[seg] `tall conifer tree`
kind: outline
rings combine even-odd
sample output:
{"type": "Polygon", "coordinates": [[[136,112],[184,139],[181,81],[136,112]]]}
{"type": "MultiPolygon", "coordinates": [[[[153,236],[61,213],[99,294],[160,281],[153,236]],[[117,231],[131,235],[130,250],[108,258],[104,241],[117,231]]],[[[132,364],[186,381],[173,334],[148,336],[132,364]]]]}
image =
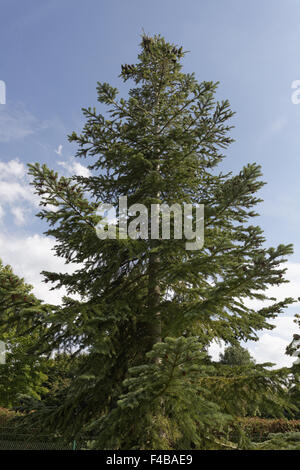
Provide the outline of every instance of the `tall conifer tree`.
{"type": "Polygon", "coordinates": [[[293,300],[288,299],[257,310],[247,307],[246,299],[266,299],[264,292],[268,287],[285,282],[280,264],[292,250],[291,244],[267,249],[261,228],[249,222],[256,214],[254,208],[260,201],[257,193],[263,185],[260,167],[254,163],[246,166],[237,174],[224,174],[217,169],[224,157],[223,153],[232,141],[229,121],[233,114],[227,101],[217,102],[215,98],[217,83],[198,82],[193,74],[183,73],[181,62],[185,54],[182,48],[169,43],[159,36],[150,37],[143,35],[137,63],[122,66],[121,78],[134,84],[126,98],[118,98],[118,90],[106,83],[97,83],[98,102],[107,108],[107,114],[101,114],[94,108],[83,109],[86,123],[80,136],[74,133],[68,139],[78,145],[77,158],[87,158],[91,176],[60,177],[45,165],[30,165],[30,172],[43,207],[39,216],[50,224],[47,234],[56,239],[56,254],[79,266],[73,274],[45,272],[45,281],[57,287],[64,286],[69,294],[62,307],[54,307],[49,315],[35,319],[37,325],[47,325],[47,330],[34,349],[42,353],[68,348],[75,354],[84,351],[87,356],[59,407],[48,410],[42,407],[30,418],[43,415],[42,423],[73,436],[87,430],[97,438],[96,447],[105,449],[214,448],[225,445],[216,436],[229,417],[241,414],[241,401],[251,401],[264,396],[271,406],[284,407],[280,397],[284,378],[259,366],[231,369],[227,366],[210,362],[205,351],[211,340],[223,340],[228,343],[257,339],[257,332],[265,328],[271,329],[269,322],[293,300]],[[144,236],[137,239],[98,239],[95,228],[100,219],[96,211],[100,202],[117,206],[121,196],[128,196],[128,206],[138,202],[150,210],[150,204],[205,204],[205,243],[201,250],[186,250],[186,238],[166,240],[144,236]],[[81,300],[71,299],[72,294],[78,294],[81,300]]]}

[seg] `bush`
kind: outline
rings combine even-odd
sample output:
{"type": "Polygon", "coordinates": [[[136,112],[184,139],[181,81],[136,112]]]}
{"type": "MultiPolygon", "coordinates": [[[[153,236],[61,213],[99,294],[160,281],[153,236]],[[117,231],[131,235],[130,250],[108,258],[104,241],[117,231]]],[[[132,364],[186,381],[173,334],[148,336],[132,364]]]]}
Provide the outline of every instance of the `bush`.
{"type": "Polygon", "coordinates": [[[252,440],[261,440],[267,438],[269,434],[275,434],[293,432],[300,432],[300,420],[274,419],[266,419],[255,417],[250,418],[241,418],[238,420],[238,424],[249,438],[252,440]]]}
{"type": "Polygon", "coordinates": [[[261,443],[257,443],[253,446],[252,450],[300,450],[300,432],[285,432],[287,433],[270,434],[268,440],[261,443]]]}
{"type": "Polygon", "coordinates": [[[15,418],[17,414],[13,411],[5,408],[0,407],[0,428],[9,427],[11,421],[15,418]]]}

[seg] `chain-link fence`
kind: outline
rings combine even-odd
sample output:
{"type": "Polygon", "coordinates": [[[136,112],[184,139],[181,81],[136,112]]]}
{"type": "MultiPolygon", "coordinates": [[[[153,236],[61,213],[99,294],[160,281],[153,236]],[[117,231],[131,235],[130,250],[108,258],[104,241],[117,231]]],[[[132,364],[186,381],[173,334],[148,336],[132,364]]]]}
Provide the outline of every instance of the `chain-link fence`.
{"type": "Polygon", "coordinates": [[[30,435],[16,431],[14,428],[0,428],[0,450],[85,450],[90,449],[93,441],[89,438],[73,439],[71,442],[61,437],[55,437],[47,435],[35,434],[30,435]]]}
{"type": "MultiPolygon", "coordinates": [[[[56,436],[44,435],[36,433],[32,433],[28,434],[22,433],[14,428],[0,428],[0,450],[87,450],[92,449],[96,439],[91,437],[82,437],[71,440],[67,440],[62,437],[56,436]]],[[[233,448],[238,448],[240,441],[240,435],[234,433],[229,436],[217,436],[222,441],[234,444],[233,448]]],[[[252,445],[262,443],[268,440],[269,436],[258,433],[252,433],[251,438],[252,445]]]]}

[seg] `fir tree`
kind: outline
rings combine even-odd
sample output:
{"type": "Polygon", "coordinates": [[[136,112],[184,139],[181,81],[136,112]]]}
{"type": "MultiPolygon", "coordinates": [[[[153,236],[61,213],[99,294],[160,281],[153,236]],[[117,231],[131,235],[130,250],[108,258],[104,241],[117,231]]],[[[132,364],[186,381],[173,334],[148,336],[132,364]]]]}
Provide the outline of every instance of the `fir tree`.
{"type": "Polygon", "coordinates": [[[122,66],[121,79],[134,83],[127,99],[118,97],[118,90],[106,83],[97,83],[98,102],[108,107],[105,115],[92,108],[82,110],[87,121],[80,136],[73,132],[69,139],[78,145],[77,158],[88,158],[90,177],[61,177],[45,165],[30,165],[30,172],[43,207],[39,216],[50,224],[47,235],[56,238],[56,254],[78,265],[74,274],[44,272],[45,281],[56,287],[64,286],[69,294],[62,307],[55,307],[43,318],[32,315],[31,322],[48,327],[36,345],[35,352],[45,353],[68,347],[76,355],[84,351],[87,355],[59,406],[49,409],[41,403],[29,417],[66,434],[73,435],[89,431],[97,437],[96,448],[108,449],[221,448],[227,445],[218,435],[231,417],[241,414],[238,393],[250,400],[273,389],[272,406],[285,407],[275,392],[280,392],[284,378],[262,368],[236,371],[209,362],[205,349],[212,340],[222,340],[228,343],[257,339],[257,331],[273,328],[268,322],[294,300],[288,299],[257,310],[247,307],[246,299],[266,299],[264,292],[268,287],[283,284],[285,269],[279,266],[292,251],[291,244],[267,249],[261,228],[249,223],[256,214],[254,208],[262,200],[256,195],[263,185],[259,164],[248,164],[237,174],[222,174],[217,167],[224,157],[223,153],[232,141],[230,119],[233,114],[227,101],[217,102],[215,96],[217,84],[212,82],[198,82],[193,74],[183,73],[181,62],[185,54],[182,48],[168,43],[160,36],[150,37],[143,35],[137,63],[122,66]],[[128,196],[128,206],[138,202],[150,210],[150,204],[205,204],[205,243],[201,250],[186,250],[186,239],[152,239],[143,232],[138,239],[98,239],[95,228],[101,218],[96,211],[99,203],[109,203],[117,207],[120,196],[128,196]],[[80,295],[81,300],[71,299],[72,294],[80,295]]]}
{"type": "MultiPolygon", "coordinates": [[[[289,391],[290,400],[296,408],[293,413],[293,417],[300,420],[300,334],[297,333],[293,335],[293,339],[287,348],[286,353],[291,356],[295,358],[294,362],[291,368],[291,377],[289,391]]],[[[300,316],[297,314],[294,321],[300,326],[300,316]]]]}

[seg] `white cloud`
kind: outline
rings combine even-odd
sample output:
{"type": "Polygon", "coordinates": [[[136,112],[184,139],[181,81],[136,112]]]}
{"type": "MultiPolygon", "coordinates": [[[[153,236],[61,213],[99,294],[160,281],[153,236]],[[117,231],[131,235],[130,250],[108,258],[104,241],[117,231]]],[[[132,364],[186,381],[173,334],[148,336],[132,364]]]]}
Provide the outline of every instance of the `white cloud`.
{"type": "MultiPolygon", "coordinates": [[[[300,263],[288,262],[281,265],[280,268],[287,268],[284,278],[290,282],[277,286],[273,286],[261,292],[270,297],[273,297],[280,301],[284,300],[287,297],[293,297],[296,301],[293,306],[300,306],[300,301],[296,299],[300,296],[300,263]]],[[[267,306],[273,303],[272,301],[262,301],[254,299],[244,299],[244,303],[247,307],[255,309],[259,309],[267,306]]]]}
{"type": "Polygon", "coordinates": [[[277,367],[282,367],[291,366],[296,359],[285,354],[286,347],[290,344],[293,338],[293,334],[298,333],[299,335],[299,326],[294,321],[294,316],[281,316],[270,321],[271,324],[275,325],[275,328],[271,331],[264,332],[260,337],[258,342],[249,342],[246,346],[249,350],[250,354],[255,358],[258,363],[268,362],[275,363],[277,367]]]}
{"type": "Polygon", "coordinates": [[[61,144],[59,145],[57,150],[54,150],[56,154],[61,155],[62,155],[62,150],[63,146],[61,144]]]}
{"type": "Polygon", "coordinates": [[[4,264],[10,264],[16,274],[24,278],[26,282],[34,286],[34,292],[37,297],[47,302],[55,304],[59,304],[62,296],[67,294],[64,288],[57,291],[50,291],[50,285],[42,282],[43,278],[40,273],[43,270],[57,272],[63,272],[72,273],[75,269],[75,265],[66,265],[64,259],[56,257],[52,249],[55,242],[44,236],[33,234],[35,235],[24,237],[15,237],[0,235],[0,257],[4,264]]]}
{"type": "Polygon", "coordinates": [[[24,177],[24,176],[26,172],[25,167],[26,166],[17,159],[15,159],[7,162],[4,162],[0,161],[0,180],[4,180],[7,178],[13,177],[20,178],[24,177]]]}
{"type": "Polygon", "coordinates": [[[298,329],[299,330],[298,324],[294,322],[295,317],[291,315],[283,315],[281,316],[276,318],[270,321],[271,324],[275,325],[275,328],[270,332],[268,333],[272,336],[281,336],[279,337],[288,343],[292,342],[291,341],[294,333],[296,333],[298,329]]]}
{"type": "Polygon", "coordinates": [[[34,189],[30,186],[26,171],[26,166],[17,159],[14,159],[6,162],[0,160],[0,204],[2,208],[2,212],[0,212],[0,216],[4,217],[4,212],[11,212],[17,225],[21,225],[25,223],[25,213],[31,209],[38,207],[38,198],[34,193],[34,189]]]}
{"type": "Polygon", "coordinates": [[[67,172],[70,175],[74,175],[86,177],[90,176],[90,170],[86,167],[78,162],[74,161],[74,159],[69,159],[69,161],[59,161],[58,164],[64,168],[67,172]]]}
{"type": "Polygon", "coordinates": [[[251,355],[255,358],[258,363],[265,363],[267,362],[276,364],[277,367],[291,366],[294,360],[294,359],[289,357],[285,355],[285,350],[288,342],[284,340],[278,336],[273,336],[267,333],[261,336],[259,342],[249,347],[249,351],[251,355]]]}
{"type": "Polygon", "coordinates": [[[29,184],[25,185],[21,183],[13,181],[2,181],[0,184],[0,201],[3,205],[4,203],[13,204],[19,202],[27,202],[36,205],[37,199],[34,194],[32,189],[29,184]]]}
{"type": "Polygon", "coordinates": [[[74,170],[74,172],[76,175],[85,177],[89,177],[90,175],[91,174],[89,169],[81,164],[77,162],[75,162],[73,166],[74,170]]]}
{"type": "Polygon", "coordinates": [[[222,340],[222,342],[219,342],[213,341],[210,345],[208,349],[208,352],[210,356],[211,356],[213,361],[218,361],[220,353],[223,353],[225,348],[225,344],[222,340]]]}
{"type": "MultiPolygon", "coordinates": [[[[271,287],[267,292],[272,296],[276,297],[280,300],[282,300],[286,297],[292,297],[297,299],[300,295],[300,263],[289,262],[281,266],[287,267],[287,271],[285,277],[290,282],[277,287],[271,287]]],[[[298,302],[292,305],[300,305],[300,301],[296,301],[298,302]]]]}
{"type": "MultiPolygon", "coordinates": [[[[272,324],[276,327],[271,331],[267,330],[261,334],[257,342],[252,341],[245,343],[241,343],[243,347],[247,348],[252,357],[256,360],[257,363],[273,363],[275,364],[274,368],[283,367],[290,367],[296,359],[296,358],[285,355],[286,348],[291,342],[295,333],[299,333],[299,327],[294,321],[294,316],[281,316],[268,322],[272,324]]],[[[214,361],[218,361],[220,353],[224,353],[225,346],[224,342],[212,342],[208,351],[214,361]]]]}
{"type": "Polygon", "coordinates": [[[18,225],[24,225],[25,223],[25,215],[24,210],[20,207],[13,207],[11,210],[12,213],[14,217],[15,223],[18,225]]]}

